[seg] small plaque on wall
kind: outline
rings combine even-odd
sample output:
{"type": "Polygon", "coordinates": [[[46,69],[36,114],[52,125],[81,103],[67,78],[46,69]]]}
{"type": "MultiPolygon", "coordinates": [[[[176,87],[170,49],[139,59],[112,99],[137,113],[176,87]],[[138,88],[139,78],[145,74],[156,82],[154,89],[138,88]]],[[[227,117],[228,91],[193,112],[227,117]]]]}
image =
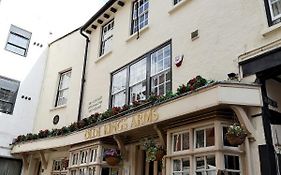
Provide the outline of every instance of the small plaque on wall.
{"type": "Polygon", "coordinates": [[[59,115],[55,115],[53,119],[53,123],[54,125],[58,124],[59,120],[59,115]]]}

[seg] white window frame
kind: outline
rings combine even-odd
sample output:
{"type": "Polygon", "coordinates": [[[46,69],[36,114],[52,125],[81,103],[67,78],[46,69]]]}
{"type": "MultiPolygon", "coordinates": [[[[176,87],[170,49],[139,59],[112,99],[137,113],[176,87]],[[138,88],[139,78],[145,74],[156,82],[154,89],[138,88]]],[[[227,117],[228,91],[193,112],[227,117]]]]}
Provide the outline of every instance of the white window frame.
{"type": "Polygon", "coordinates": [[[176,132],[171,134],[172,138],[171,137],[172,145],[171,143],[172,148],[172,152],[173,154],[183,152],[189,151],[191,149],[190,140],[191,135],[190,130],[183,130],[185,131],[176,132]],[[180,151],[175,151],[174,148],[174,136],[177,135],[181,135],[181,147],[180,151]],[[183,134],[184,134],[186,133],[188,134],[189,144],[189,148],[185,150],[183,150],[183,134]]]}
{"type": "Polygon", "coordinates": [[[277,2],[280,1],[281,1],[281,0],[274,0],[276,1],[272,3],[271,0],[267,0],[268,2],[269,7],[270,11],[270,13],[272,21],[276,20],[281,17],[281,12],[276,16],[274,16],[272,5],[272,4],[277,2]]]}
{"type": "Polygon", "coordinates": [[[98,149],[100,149],[98,145],[89,145],[85,147],[81,147],[77,149],[73,150],[70,151],[70,155],[69,170],[69,175],[73,175],[70,173],[73,171],[75,171],[75,175],[83,175],[83,171],[85,174],[86,175],[88,175],[90,171],[90,169],[95,169],[95,174],[93,175],[97,175],[97,166],[101,165],[100,164],[98,161],[98,153],[99,153],[98,149]],[[93,150],[93,158],[91,162],[91,159],[91,150],[93,150]],[[85,154],[84,155],[84,156],[81,155],[85,154]]]}
{"type": "Polygon", "coordinates": [[[23,29],[13,25],[11,25],[8,37],[5,48],[6,50],[19,55],[26,57],[30,42],[31,38],[31,32],[29,32],[23,29]],[[22,46],[23,43],[22,42],[25,42],[25,46],[22,46]],[[20,40],[22,41],[21,44],[19,40],[20,40]],[[21,53],[22,52],[24,53],[21,53]]]}
{"type": "Polygon", "coordinates": [[[98,154],[97,156],[98,152],[98,148],[96,147],[91,147],[89,150],[89,164],[96,163],[97,161],[97,160],[98,154]],[[92,161],[91,159],[92,157],[92,161]]]}
{"type": "Polygon", "coordinates": [[[82,149],[84,150],[80,150],[79,157],[79,159],[80,163],[79,161],[80,165],[82,165],[87,164],[89,159],[88,160],[89,156],[88,158],[89,153],[88,155],[88,149],[82,149]]]}
{"type": "MultiPolygon", "coordinates": [[[[234,156],[238,157],[239,161],[239,170],[230,169],[226,169],[225,167],[225,171],[230,172],[240,173],[240,175],[244,174],[243,173],[241,169],[242,165],[241,157],[238,155],[234,154],[224,153],[223,156],[234,156]]],[[[224,168],[226,163],[225,161],[225,157],[224,159],[224,168]]]]}
{"type": "Polygon", "coordinates": [[[189,172],[188,170],[189,175],[191,175],[191,168],[192,164],[191,160],[192,160],[190,156],[181,157],[183,156],[179,157],[173,157],[171,161],[172,162],[171,165],[171,169],[172,175],[181,173],[182,174],[187,172],[188,171],[184,171],[182,168],[183,168],[183,160],[189,160],[189,172]],[[174,171],[174,163],[173,165],[174,160],[180,160],[181,167],[181,170],[179,171],[174,171]]]}
{"type": "Polygon", "coordinates": [[[100,55],[101,56],[111,51],[112,49],[113,29],[114,31],[114,19],[113,19],[107,23],[107,24],[102,27],[101,38],[100,55]]]}
{"type": "Polygon", "coordinates": [[[67,173],[67,168],[63,169],[62,164],[63,159],[57,159],[53,160],[52,170],[51,175],[66,175],[67,173]],[[55,169],[56,165],[56,163],[60,164],[59,167],[60,165],[60,169],[55,169]]]}
{"type": "Polygon", "coordinates": [[[132,34],[136,33],[139,29],[140,30],[149,24],[149,0],[137,0],[133,2],[132,16],[131,27],[132,25],[131,34],[132,34]],[[148,8],[146,9],[141,12],[140,13],[140,7],[141,9],[140,5],[139,7],[140,1],[147,1],[141,6],[145,6],[146,2],[148,4],[148,8]],[[140,19],[143,15],[144,16],[144,20],[142,21],[140,21],[140,19]],[[139,9],[137,10],[136,9],[136,8],[138,2],[138,7],[139,9]],[[137,28],[135,28],[135,23],[137,23],[137,28]],[[144,24],[142,27],[140,26],[143,22],[144,24]],[[146,14],[147,15],[147,19],[146,19],[145,18],[146,14]],[[145,22],[147,20],[147,24],[146,25],[145,22]],[[137,11],[138,12],[138,13],[136,16],[137,11]]]}
{"type": "MultiPolygon", "coordinates": [[[[207,166],[207,157],[210,156],[214,156],[215,158],[215,163],[217,162],[216,160],[217,158],[215,152],[212,152],[214,153],[200,155],[199,153],[199,155],[195,155],[194,160],[194,166],[195,164],[194,171],[196,175],[196,172],[202,172],[204,175],[206,172],[215,171],[216,173],[217,168],[213,169],[210,168],[209,170],[206,166],[207,166]],[[204,169],[201,169],[197,170],[197,165],[196,158],[197,158],[199,157],[203,157],[204,159],[204,169]]],[[[216,168],[218,165],[215,165],[216,168]]]]}
{"type": "Polygon", "coordinates": [[[214,132],[216,132],[215,130],[215,126],[205,126],[207,127],[203,127],[194,129],[194,135],[193,133],[194,137],[193,135],[194,139],[193,137],[194,145],[194,149],[199,149],[213,147],[215,146],[216,133],[214,133],[214,145],[210,146],[206,146],[207,142],[206,141],[206,129],[210,129],[213,128],[214,130],[214,132]],[[197,147],[196,142],[197,141],[196,134],[197,131],[201,131],[199,130],[204,130],[204,146],[202,147],[197,147]]]}
{"type": "MultiPolygon", "coordinates": [[[[167,141],[168,139],[167,148],[167,153],[170,158],[170,163],[166,165],[172,168],[171,169],[170,173],[173,174],[173,159],[189,157],[190,163],[191,174],[193,173],[205,171],[207,169],[196,170],[197,166],[196,162],[196,158],[199,157],[210,156],[210,155],[215,156],[215,159],[223,158],[221,161],[215,160],[216,171],[220,169],[222,170],[234,172],[238,172],[243,175],[243,169],[244,165],[242,164],[243,154],[243,148],[237,147],[227,147],[223,146],[221,150],[217,150],[220,146],[216,140],[217,139],[221,139],[221,143],[223,144],[223,137],[220,136],[223,134],[223,127],[228,126],[228,122],[224,121],[214,121],[216,122],[194,123],[190,124],[180,127],[167,130],[167,141]],[[196,148],[196,131],[204,129],[204,135],[206,135],[205,130],[209,128],[214,128],[214,137],[215,141],[213,146],[204,147],[196,148]],[[189,132],[190,141],[189,146],[189,150],[181,151],[174,151],[174,147],[173,142],[174,144],[173,135],[184,132],[189,132]],[[235,156],[239,157],[239,170],[225,169],[225,163],[224,155],[235,156]],[[221,131],[218,134],[217,131],[221,131]]],[[[204,159],[205,167],[206,169],[206,157],[204,159]]],[[[206,138],[204,142],[204,145],[206,145],[206,138]]]]}
{"type": "Polygon", "coordinates": [[[64,96],[60,96],[60,94],[62,94],[66,92],[69,92],[69,87],[71,76],[72,71],[71,69],[60,73],[59,74],[59,80],[57,90],[55,103],[55,107],[57,107],[62,106],[67,104],[68,96],[62,95],[64,96]],[[64,76],[68,77],[68,81],[67,83],[66,81],[67,85],[65,88],[62,83],[64,83],[63,80],[64,76]]]}

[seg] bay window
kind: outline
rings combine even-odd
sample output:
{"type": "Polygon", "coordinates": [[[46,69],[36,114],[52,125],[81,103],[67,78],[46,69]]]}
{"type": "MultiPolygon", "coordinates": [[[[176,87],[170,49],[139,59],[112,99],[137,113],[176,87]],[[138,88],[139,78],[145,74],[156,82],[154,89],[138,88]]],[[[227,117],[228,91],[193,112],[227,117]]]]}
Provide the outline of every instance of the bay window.
{"type": "Polygon", "coordinates": [[[52,171],[51,175],[66,175],[67,173],[67,167],[64,167],[63,164],[63,160],[61,159],[59,160],[54,160],[53,162],[52,171]]]}
{"type": "Polygon", "coordinates": [[[143,100],[147,99],[149,95],[164,95],[171,90],[172,83],[171,76],[171,47],[170,42],[168,42],[150,52],[149,52],[144,55],[139,59],[120,69],[115,73],[112,74],[111,97],[111,107],[121,107],[126,104],[131,104],[135,101],[143,100]]]}
{"type": "Polygon", "coordinates": [[[92,147],[83,148],[79,150],[71,151],[70,154],[70,162],[69,169],[70,175],[96,175],[96,167],[98,164],[97,160],[98,154],[98,147],[96,146],[90,146],[92,147]]]}
{"type": "Polygon", "coordinates": [[[239,147],[232,147],[226,146],[221,135],[225,133],[226,123],[219,121],[218,123],[217,120],[215,124],[211,122],[200,125],[193,123],[180,128],[170,129],[167,132],[167,153],[170,160],[165,164],[171,168],[169,174],[174,175],[187,175],[191,174],[198,175],[216,175],[219,170],[226,172],[231,175],[242,175],[242,168],[241,159],[243,150],[239,147]],[[219,143],[223,144],[225,145],[216,145],[219,143]],[[219,133],[214,131],[221,131],[219,133]]]}

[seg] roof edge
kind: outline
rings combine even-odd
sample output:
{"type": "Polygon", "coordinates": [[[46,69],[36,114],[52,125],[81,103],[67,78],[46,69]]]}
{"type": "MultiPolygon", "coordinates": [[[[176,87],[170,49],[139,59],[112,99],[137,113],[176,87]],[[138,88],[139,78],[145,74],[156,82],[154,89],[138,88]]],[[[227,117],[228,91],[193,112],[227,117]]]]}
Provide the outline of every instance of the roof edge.
{"type": "Polygon", "coordinates": [[[109,8],[118,0],[109,0],[105,5],[90,18],[81,28],[81,30],[84,30],[89,26],[97,19],[109,8]]]}

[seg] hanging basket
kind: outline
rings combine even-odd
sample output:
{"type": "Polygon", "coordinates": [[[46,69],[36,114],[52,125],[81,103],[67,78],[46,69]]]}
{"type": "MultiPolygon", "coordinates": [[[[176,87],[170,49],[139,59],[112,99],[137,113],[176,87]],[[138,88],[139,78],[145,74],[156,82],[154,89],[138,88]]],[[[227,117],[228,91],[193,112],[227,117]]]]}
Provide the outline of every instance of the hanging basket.
{"type": "Polygon", "coordinates": [[[121,158],[112,156],[108,156],[106,157],[105,158],[105,159],[108,165],[113,166],[115,166],[119,164],[120,163],[120,159],[121,158]]]}
{"type": "Polygon", "coordinates": [[[231,144],[231,145],[236,146],[240,145],[244,142],[247,135],[248,134],[243,134],[238,136],[236,135],[227,133],[226,136],[227,141],[231,144]]]}
{"type": "Polygon", "coordinates": [[[156,161],[161,161],[165,154],[165,151],[163,149],[159,149],[156,153],[155,158],[156,156],[156,161]]]}

